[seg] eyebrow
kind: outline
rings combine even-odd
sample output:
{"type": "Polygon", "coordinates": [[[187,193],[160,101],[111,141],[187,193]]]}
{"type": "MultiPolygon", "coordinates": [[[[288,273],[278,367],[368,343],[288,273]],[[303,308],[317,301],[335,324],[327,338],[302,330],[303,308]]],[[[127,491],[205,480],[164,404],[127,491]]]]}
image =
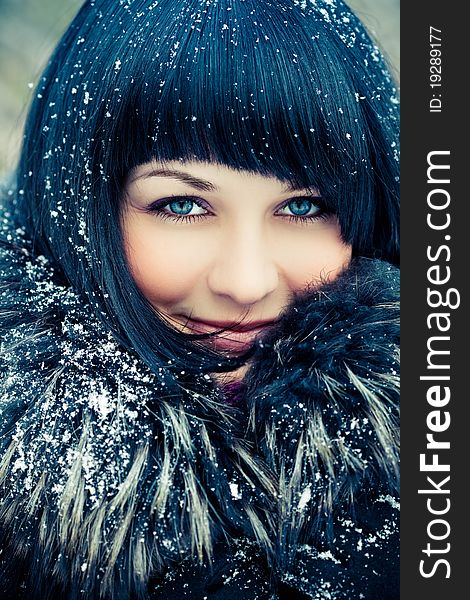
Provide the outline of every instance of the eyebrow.
{"type": "MultiPolygon", "coordinates": [[[[210,181],[199,178],[182,171],[170,169],[161,169],[155,168],[150,171],[132,178],[131,183],[140,179],[144,179],[152,177],[164,177],[178,180],[198,190],[209,192],[219,191],[218,187],[210,181]]],[[[288,183],[282,192],[285,193],[309,189],[305,187],[294,183],[288,183]]]]}
{"type": "Polygon", "coordinates": [[[191,175],[182,171],[166,169],[152,169],[152,170],[137,176],[131,179],[131,183],[138,180],[153,177],[163,177],[176,179],[198,190],[209,192],[218,191],[218,187],[208,181],[191,175]]]}
{"type": "Polygon", "coordinates": [[[303,186],[294,182],[290,183],[289,182],[283,190],[283,193],[293,192],[306,190],[307,191],[312,191],[307,187],[309,186],[303,186]]]}

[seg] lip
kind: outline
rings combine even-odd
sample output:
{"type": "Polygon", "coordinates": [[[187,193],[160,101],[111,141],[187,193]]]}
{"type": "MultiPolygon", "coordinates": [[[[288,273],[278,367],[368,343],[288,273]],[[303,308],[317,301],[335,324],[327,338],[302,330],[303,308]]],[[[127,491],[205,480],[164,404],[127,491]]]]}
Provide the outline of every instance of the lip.
{"type": "Polygon", "coordinates": [[[219,334],[205,341],[215,350],[233,353],[242,353],[248,351],[253,345],[257,337],[277,322],[274,319],[253,321],[243,323],[231,321],[206,321],[185,317],[185,326],[191,330],[191,333],[200,334],[209,334],[224,330],[219,334]]]}

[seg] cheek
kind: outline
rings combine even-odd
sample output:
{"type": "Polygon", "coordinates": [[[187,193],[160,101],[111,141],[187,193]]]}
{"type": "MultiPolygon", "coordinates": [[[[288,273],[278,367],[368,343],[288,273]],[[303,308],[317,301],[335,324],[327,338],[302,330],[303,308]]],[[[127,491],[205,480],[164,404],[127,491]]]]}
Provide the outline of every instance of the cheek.
{"type": "Polygon", "coordinates": [[[126,255],[132,274],[137,285],[146,298],[157,308],[165,308],[179,302],[185,301],[195,290],[204,270],[204,258],[199,254],[195,260],[194,246],[190,235],[178,235],[166,231],[164,227],[149,227],[134,220],[125,228],[126,234],[126,255]]]}
{"type": "Polygon", "coordinates": [[[352,252],[351,246],[343,243],[337,228],[331,228],[318,235],[304,238],[300,245],[293,245],[285,250],[283,262],[284,266],[283,270],[290,290],[294,292],[301,291],[308,285],[312,285],[316,287],[326,281],[332,281],[347,267],[351,260],[352,252]]]}

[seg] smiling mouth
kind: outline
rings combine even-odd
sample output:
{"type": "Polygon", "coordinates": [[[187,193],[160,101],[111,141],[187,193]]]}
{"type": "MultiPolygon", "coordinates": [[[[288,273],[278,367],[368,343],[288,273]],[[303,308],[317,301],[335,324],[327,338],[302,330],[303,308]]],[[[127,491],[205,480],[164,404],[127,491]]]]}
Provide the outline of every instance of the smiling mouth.
{"type": "Polygon", "coordinates": [[[217,334],[203,341],[216,350],[233,353],[243,353],[248,351],[253,345],[257,337],[265,332],[277,322],[275,319],[269,320],[247,322],[211,321],[209,322],[186,317],[184,324],[193,334],[217,334]]]}

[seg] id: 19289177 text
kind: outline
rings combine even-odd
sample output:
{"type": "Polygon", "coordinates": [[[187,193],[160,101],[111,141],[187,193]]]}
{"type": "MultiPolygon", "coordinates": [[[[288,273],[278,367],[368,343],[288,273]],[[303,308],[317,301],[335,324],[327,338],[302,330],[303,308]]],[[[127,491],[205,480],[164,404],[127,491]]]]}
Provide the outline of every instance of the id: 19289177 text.
{"type": "Polygon", "coordinates": [[[429,102],[429,112],[434,113],[440,113],[442,110],[442,30],[430,25],[429,32],[429,83],[432,95],[429,102]]]}

